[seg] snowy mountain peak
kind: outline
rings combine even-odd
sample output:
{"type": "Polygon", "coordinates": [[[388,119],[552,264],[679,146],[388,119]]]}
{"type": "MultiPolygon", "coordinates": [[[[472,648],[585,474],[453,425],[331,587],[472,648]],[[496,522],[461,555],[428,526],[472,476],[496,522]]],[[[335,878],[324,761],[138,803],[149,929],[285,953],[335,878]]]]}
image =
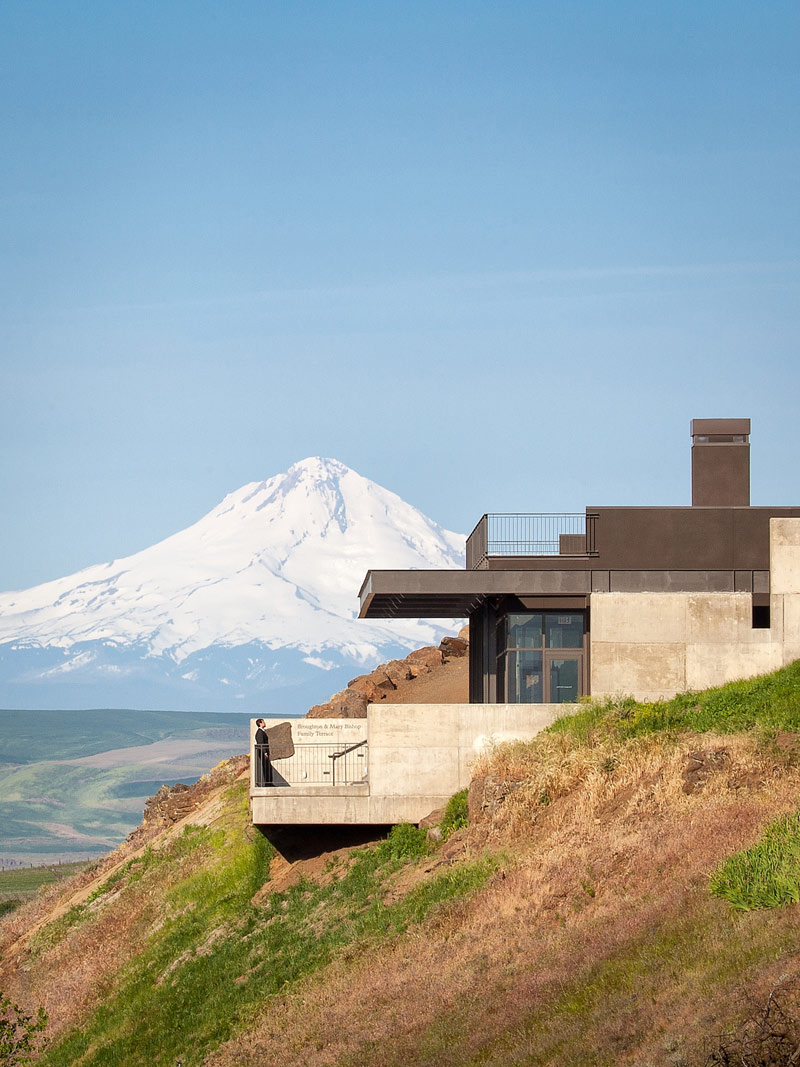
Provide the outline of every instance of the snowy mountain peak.
{"type": "Polygon", "coordinates": [[[286,473],[291,476],[296,473],[305,474],[314,479],[326,479],[339,477],[345,474],[354,473],[348,466],[338,460],[333,458],[314,456],[299,461],[291,465],[286,473]]]}
{"type": "Polygon", "coordinates": [[[251,644],[269,650],[292,649],[318,664],[344,659],[359,664],[379,659],[383,648],[409,648],[435,640],[444,630],[427,622],[404,620],[392,623],[356,620],[358,588],[369,567],[448,568],[463,566],[464,537],[443,529],[398,496],[332,458],[309,457],[265,481],[251,483],[227,495],[212,511],[190,527],[133,556],[90,567],[74,575],[18,593],[0,595],[0,651],[9,647],[74,649],[86,659],[87,645],[101,641],[104,648],[141,649],[146,657],[167,657],[173,665],[214,648],[233,649],[251,644]]]}

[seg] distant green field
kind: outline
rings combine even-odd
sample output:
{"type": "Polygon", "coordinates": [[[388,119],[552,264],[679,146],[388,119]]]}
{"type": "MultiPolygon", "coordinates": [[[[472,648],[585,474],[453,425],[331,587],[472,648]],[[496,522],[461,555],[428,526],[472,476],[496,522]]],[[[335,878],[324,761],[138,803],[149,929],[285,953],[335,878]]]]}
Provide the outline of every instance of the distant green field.
{"type": "Polygon", "coordinates": [[[93,709],[84,711],[28,711],[0,710],[0,763],[34,763],[42,760],[67,759],[92,755],[115,749],[149,744],[163,739],[197,737],[210,728],[231,740],[249,725],[250,716],[240,713],[204,713],[93,709]]]}
{"type": "Polygon", "coordinates": [[[82,862],[72,862],[61,864],[29,868],[19,868],[4,870],[0,870],[0,896],[6,896],[10,894],[19,896],[31,894],[43,885],[52,883],[61,878],[71,875],[86,865],[82,862]]]}
{"type": "Polygon", "coordinates": [[[146,798],[156,793],[162,784],[192,783],[222,760],[249,750],[249,716],[244,714],[93,710],[87,711],[0,711],[0,867],[11,860],[37,864],[97,856],[115,848],[140,821],[146,798]]]}
{"type": "Polygon", "coordinates": [[[45,866],[0,870],[0,917],[12,911],[35,893],[41,886],[49,884],[77,872],[85,866],[85,862],[69,862],[45,866]]]}

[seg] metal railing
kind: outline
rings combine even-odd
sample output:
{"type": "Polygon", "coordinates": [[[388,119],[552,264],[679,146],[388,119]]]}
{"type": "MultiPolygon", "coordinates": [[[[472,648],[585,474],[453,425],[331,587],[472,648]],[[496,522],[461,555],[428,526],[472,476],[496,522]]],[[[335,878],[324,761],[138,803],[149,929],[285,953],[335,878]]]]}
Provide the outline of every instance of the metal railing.
{"type": "Polygon", "coordinates": [[[345,784],[352,784],[357,781],[362,781],[366,780],[367,764],[367,740],[352,744],[337,752],[330,755],[332,770],[332,785],[342,784],[342,778],[345,784]],[[352,776],[358,775],[360,769],[361,778],[352,776]],[[360,768],[357,761],[362,760],[360,768]],[[337,775],[340,779],[337,784],[337,775]]]}
{"type": "Polygon", "coordinates": [[[467,540],[466,551],[466,569],[477,569],[486,566],[490,556],[596,556],[596,533],[597,515],[580,513],[543,514],[484,514],[467,540]]]}
{"type": "Polygon", "coordinates": [[[294,756],[264,764],[263,758],[268,746],[254,745],[254,781],[257,788],[261,785],[345,785],[361,783],[367,780],[368,753],[368,742],[364,740],[348,746],[334,743],[307,743],[295,744],[294,756]]]}

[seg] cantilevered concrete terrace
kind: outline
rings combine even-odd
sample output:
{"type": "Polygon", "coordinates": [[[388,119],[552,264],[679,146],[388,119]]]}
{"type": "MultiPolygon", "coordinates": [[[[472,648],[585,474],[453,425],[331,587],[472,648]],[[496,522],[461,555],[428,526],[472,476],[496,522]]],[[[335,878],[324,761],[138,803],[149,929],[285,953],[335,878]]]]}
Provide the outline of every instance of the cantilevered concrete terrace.
{"type": "MultiPolygon", "coordinates": [[[[273,763],[273,786],[256,786],[256,752],[251,741],[251,805],[253,822],[260,825],[297,824],[391,824],[408,821],[416,822],[446,803],[453,794],[468,786],[476,758],[493,745],[512,739],[530,739],[565,711],[563,705],[514,706],[466,704],[414,705],[369,705],[367,719],[293,719],[294,756],[273,763]]],[[[267,729],[286,720],[266,720],[267,729]]],[[[250,734],[255,737],[255,719],[250,734]]]]}

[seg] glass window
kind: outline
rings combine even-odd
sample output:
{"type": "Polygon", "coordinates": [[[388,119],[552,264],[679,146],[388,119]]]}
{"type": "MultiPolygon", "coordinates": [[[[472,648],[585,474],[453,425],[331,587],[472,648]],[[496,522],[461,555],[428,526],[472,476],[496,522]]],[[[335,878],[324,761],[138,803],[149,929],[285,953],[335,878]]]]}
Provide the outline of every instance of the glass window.
{"type": "Polygon", "coordinates": [[[577,700],[580,692],[579,671],[580,664],[577,658],[554,658],[549,658],[549,703],[556,703],[572,702],[577,700]]]}
{"type": "Polygon", "coordinates": [[[496,699],[501,702],[518,703],[558,703],[575,700],[582,692],[582,682],[585,612],[550,612],[510,613],[497,622],[497,679],[496,699]]]}
{"type": "Polygon", "coordinates": [[[546,613],[545,618],[545,648],[583,648],[584,618],[582,613],[546,613]]]}
{"type": "Polygon", "coordinates": [[[524,651],[510,652],[506,654],[507,672],[506,699],[511,703],[543,703],[543,655],[541,651],[525,650],[524,651]]]}
{"type": "Polygon", "coordinates": [[[507,648],[542,648],[542,638],[543,618],[542,614],[532,614],[512,613],[507,616],[507,648]]]}

